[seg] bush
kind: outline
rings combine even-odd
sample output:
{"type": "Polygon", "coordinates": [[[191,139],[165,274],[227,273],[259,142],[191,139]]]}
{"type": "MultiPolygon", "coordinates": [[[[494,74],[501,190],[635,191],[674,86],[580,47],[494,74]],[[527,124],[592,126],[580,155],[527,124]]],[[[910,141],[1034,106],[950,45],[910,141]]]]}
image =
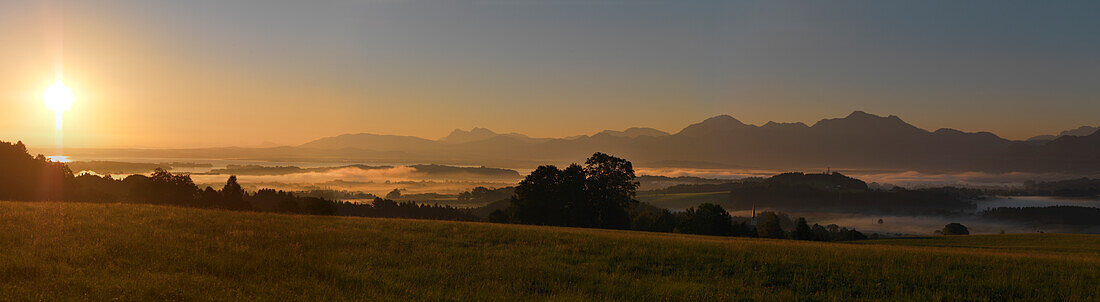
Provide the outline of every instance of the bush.
{"type": "Polygon", "coordinates": [[[961,224],[957,223],[949,223],[943,228],[941,232],[945,235],[969,235],[968,228],[961,224]]]}

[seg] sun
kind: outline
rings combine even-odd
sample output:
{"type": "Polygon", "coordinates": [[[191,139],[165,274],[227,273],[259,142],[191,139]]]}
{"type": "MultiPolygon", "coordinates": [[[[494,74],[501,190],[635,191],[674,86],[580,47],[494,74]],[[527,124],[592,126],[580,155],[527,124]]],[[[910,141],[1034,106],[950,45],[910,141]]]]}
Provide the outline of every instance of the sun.
{"type": "Polygon", "coordinates": [[[55,114],[57,131],[62,129],[62,114],[70,108],[74,100],[74,96],[71,90],[65,86],[63,82],[59,80],[47,88],[43,93],[42,97],[45,103],[55,114]]]}

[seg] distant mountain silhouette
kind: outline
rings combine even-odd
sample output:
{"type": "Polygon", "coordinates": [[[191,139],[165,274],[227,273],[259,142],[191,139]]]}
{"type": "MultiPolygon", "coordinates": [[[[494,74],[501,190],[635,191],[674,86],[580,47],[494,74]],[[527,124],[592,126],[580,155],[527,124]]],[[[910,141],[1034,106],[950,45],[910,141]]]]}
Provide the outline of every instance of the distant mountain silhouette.
{"type": "Polygon", "coordinates": [[[596,134],[597,135],[606,135],[618,137],[635,138],[642,136],[661,137],[670,135],[669,133],[655,129],[646,127],[632,127],[623,131],[605,130],[596,134]]]}
{"type": "Polygon", "coordinates": [[[489,129],[476,127],[468,131],[457,129],[453,130],[448,136],[439,139],[440,142],[453,143],[465,143],[485,140],[497,136],[498,134],[489,129]]]}
{"type": "Polygon", "coordinates": [[[709,168],[750,167],[762,169],[814,169],[830,167],[842,169],[899,169],[929,171],[993,171],[1100,172],[1100,138],[1096,133],[1086,136],[1074,136],[1075,131],[1051,141],[1010,141],[988,132],[965,132],[947,128],[930,131],[914,126],[895,116],[879,116],[858,110],[842,118],[824,119],[813,124],[768,122],[760,126],[746,124],[728,115],[719,115],[688,126],[673,134],[649,128],[631,128],[624,131],[603,131],[596,134],[553,139],[528,137],[521,134],[500,134],[487,129],[456,130],[443,139],[431,140],[409,136],[365,134],[349,134],[315,140],[296,147],[176,149],[162,150],[65,150],[71,153],[169,157],[202,157],[301,160],[315,159],[390,162],[429,162],[462,165],[504,165],[516,167],[549,163],[567,164],[598,151],[612,154],[654,167],[689,168],[709,168]]]}
{"type": "Polygon", "coordinates": [[[970,133],[951,129],[941,129],[931,132],[907,123],[897,116],[880,116],[856,110],[844,118],[824,119],[810,126],[803,123],[785,123],[769,122],[761,126],[746,124],[728,115],[716,116],[686,127],[673,135],[650,128],[631,128],[624,131],[604,131],[591,136],[579,136],[562,139],[534,139],[518,134],[498,134],[485,128],[475,128],[469,131],[457,130],[437,141],[417,138],[360,134],[326,138],[305,144],[300,147],[327,149],[350,148],[380,151],[398,151],[438,159],[505,159],[525,161],[565,161],[597,151],[609,152],[643,163],[707,162],[722,166],[749,166],[770,168],[844,167],[849,168],[946,169],[973,169],[981,159],[1006,152],[1014,143],[987,132],[970,133]]]}
{"type": "Polygon", "coordinates": [[[500,136],[508,137],[529,142],[542,142],[549,139],[537,138],[532,138],[522,134],[516,133],[511,133],[499,134],[491,130],[484,128],[476,127],[468,131],[457,129],[453,130],[449,135],[438,140],[440,142],[454,144],[475,142],[487,140],[500,136]]]}
{"type": "Polygon", "coordinates": [[[924,135],[928,133],[927,131],[916,127],[905,122],[895,115],[891,115],[887,117],[876,116],[862,111],[855,111],[844,118],[828,119],[824,119],[814,124],[810,129],[825,133],[842,134],[869,137],[904,137],[918,135],[924,135]]]}
{"type": "Polygon", "coordinates": [[[686,127],[676,134],[679,136],[690,136],[695,137],[699,136],[714,135],[722,133],[729,133],[752,128],[752,126],[747,125],[728,115],[720,115],[705,120],[699,123],[690,125],[686,127]]]}
{"type": "Polygon", "coordinates": [[[1042,135],[1029,138],[1027,141],[1051,141],[1058,138],[1066,136],[1088,136],[1100,130],[1100,127],[1085,126],[1081,126],[1081,127],[1074,129],[1063,131],[1057,135],[1042,135]]]}
{"type": "Polygon", "coordinates": [[[770,122],[762,126],[747,125],[729,116],[718,116],[687,127],[670,139],[688,154],[685,159],[777,168],[816,167],[883,168],[945,168],[969,163],[985,154],[1002,151],[1010,142],[989,133],[969,133],[948,129],[930,132],[908,124],[896,116],[883,117],[856,110],[844,118],[824,119],[810,126],[800,123],[780,123],[770,122]]]}
{"type": "Polygon", "coordinates": [[[1018,143],[1007,152],[993,156],[982,162],[979,167],[984,170],[990,170],[1002,172],[1015,171],[1030,171],[1041,172],[1050,171],[1073,172],[1095,172],[1100,171],[1100,130],[1087,136],[1078,136],[1068,135],[1059,137],[1051,141],[1039,145],[1023,143],[1018,143]]]}

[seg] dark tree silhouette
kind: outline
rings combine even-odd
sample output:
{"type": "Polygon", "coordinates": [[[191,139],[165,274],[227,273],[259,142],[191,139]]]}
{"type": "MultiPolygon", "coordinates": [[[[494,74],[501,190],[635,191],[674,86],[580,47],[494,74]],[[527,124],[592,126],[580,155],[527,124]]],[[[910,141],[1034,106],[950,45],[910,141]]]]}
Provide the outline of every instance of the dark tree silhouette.
{"type": "Polygon", "coordinates": [[[592,220],[592,209],[586,200],[584,182],[585,177],[580,166],[572,165],[564,170],[559,169],[551,164],[537,168],[520,182],[515,191],[515,196],[511,201],[513,219],[518,223],[542,225],[556,225],[583,226],[589,224],[582,221],[592,220]]]}
{"type": "Polygon", "coordinates": [[[92,174],[81,174],[73,179],[73,194],[68,195],[67,200],[87,202],[117,202],[125,200],[127,196],[128,188],[120,181],[114,179],[109,175],[100,176],[92,174]]]}
{"type": "Polygon", "coordinates": [[[223,203],[223,199],[222,194],[212,188],[208,186],[203,191],[199,193],[198,202],[198,207],[213,207],[223,203]]]}
{"type": "Polygon", "coordinates": [[[1069,225],[1092,226],[1100,225],[1100,208],[1080,206],[1051,206],[1047,207],[1001,207],[984,210],[981,214],[983,217],[1002,220],[1022,222],[1036,224],[1052,224],[1069,225]]]}
{"type": "Polygon", "coordinates": [[[790,235],[791,239],[800,240],[822,240],[815,236],[814,232],[807,222],[805,218],[799,217],[796,222],[795,228],[790,235]]]}
{"type": "Polygon", "coordinates": [[[683,216],[682,225],[680,229],[682,233],[725,236],[732,234],[733,229],[732,218],[726,210],[719,205],[708,203],[704,203],[695,207],[687,209],[683,216]]]}
{"type": "Polygon", "coordinates": [[[585,161],[584,173],[587,179],[586,191],[588,199],[595,211],[596,227],[611,228],[628,228],[630,221],[627,210],[638,201],[634,200],[639,183],[635,181],[636,177],[631,162],[624,159],[597,152],[585,161]]]}
{"type": "Polygon", "coordinates": [[[281,199],[277,202],[277,206],[276,211],[282,213],[301,213],[300,207],[298,203],[295,199],[289,198],[284,198],[286,199],[281,199]]]}
{"type": "MultiPolygon", "coordinates": [[[[838,240],[852,240],[866,238],[861,233],[834,225],[810,227],[804,219],[794,222],[786,214],[773,212],[762,213],[759,225],[753,226],[745,222],[733,223],[734,218],[721,206],[714,204],[703,204],[678,214],[633,200],[638,186],[631,162],[602,153],[595,153],[582,167],[575,164],[563,169],[550,165],[540,166],[524,178],[515,189],[515,193],[506,207],[490,204],[476,210],[483,213],[488,221],[526,224],[627,229],[662,232],[678,231],[685,233],[732,236],[755,236],[780,239],[789,237],[785,229],[793,229],[794,239],[831,241],[838,240]]],[[[836,183],[855,189],[866,187],[862,182],[836,174],[819,177],[790,174],[777,178],[786,182],[805,182],[804,186],[836,187],[836,183]]],[[[475,189],[464,195],[467,200],[475,194],[486,194],[489,189],[475,189]]],[[[375,208],[386,207],[376,201],[375,208]]]]}
{"type": "Polygon", "coordinates": [[[335,215],[337,212],[336,206],[333,202],[319,198],[311,197],[304,197],[306,198],[301,198],[302,206],[301,212],[314,215],[335,215]]]}
{"type": "Polygon", "coordinates": [[[221,190],[222,198],[222,204],[217,207],[236,210],[247,210],[252,209],[252,206],[244,200],[245,194],[244,190],[239,184],[235,175],[229,177],[226,183],[221,190]]]}
{"type": "Polygon", "coordinates": [[[400,189],[395,188],[384,197],[387,199],[396,200],[400,198],[401,198],[402,194],[400,190],[400,189]]]}
{"type": "Polygon", "coordinates": [[[942,230],[943,235],[969,235],[969,231],[968,228],[961,224],[957,223],[948,223],[942,230]]]}
{"type": "Polygon", "coordinates": [[[564,169],[549,165],[538,167],[517,186],[510,207],[491,214],[493,219],[527,224],[626,229],[630,227],[632,220],[630,214],[631,208],[638,202],[633,199],[638,186],[631,163],[623,159],[601,153],[597,153],[587,160],[584,167],[574,164],[564,169]]]}
{"type": "Polygon", "coordinates": [[[14,144],[0,141],[0,200],[23,200],[27,201],[50,200],[65,200],[67,191],[71,189],[70,185],[73,178],[72,172],[63,164],[48,161],[43,155],[32,157],[27,152],[26,146],[21,141],[14,144]]]}
{"type": "Polygon", "coordinates": [[[454,208],[447,206],[418,204],[414,202],[397,202],[387,199],[377,198],[371,203],[337,202],[335,204],[336,214],[347,216],[376,217],[390,217],[445,220],[461,220],[465,221],[474,220],[478,220],[475,216],[471,215],[469,210],[454,208]]]}
{"type": "Polygon", "coordinates": [[[632,207],[629,214],[632,218],[631,225],[631,229],[636,230],[656,232],[673,232],[678,228],[679,218],[668,209],[658,208],[648,204],[639,202],[632,207]]]}
{"type": "MultiPolygon", "coordinates": [[[[149,178],[148,176],[148,181],[135,181],[136,185],[148,184],[149,188],[145,189],[138,188],[136,191],[143,193],[146,201],[151,203],[162,204],[185,205],[195,205],[196,196],[198,193],[198,189],[188,174],[173,174],[161,168],[157,168],[149,178]]],[[[133,175],[127,179],[137,176],[138,175],[133,175]]]]}
{"type": "Polygon", "coordinates": [[[815,223],[811,228],[811,232],[813,233],[815,240],[824,241],[831,241],[831,237],[829,231],[824,227],[820,225],[815,223]]]}
{"type": "Polygon", "coordinates": [[[759,237],[768,238],[782,239],[787,237],[785,232],[781,227],[779,217],[775,212],[764,212],[760,221],[757,226],[758,234],[759,237]]]}

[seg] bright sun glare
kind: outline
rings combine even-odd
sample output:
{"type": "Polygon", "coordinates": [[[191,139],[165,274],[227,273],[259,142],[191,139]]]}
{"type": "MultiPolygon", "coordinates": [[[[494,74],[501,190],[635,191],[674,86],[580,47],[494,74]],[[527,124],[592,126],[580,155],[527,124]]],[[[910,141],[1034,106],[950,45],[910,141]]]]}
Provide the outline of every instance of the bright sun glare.
{"type": "Polygon", "coordinates": [[[59,80],[47,88],[43,93],[42,97],[48,107],[55,112],[56,126],[57,130],[62,130],[62,116],[64,112],[70,108],[74,100],[74,96],[71,90],[65,86],[63,82],[59,80]]]}

